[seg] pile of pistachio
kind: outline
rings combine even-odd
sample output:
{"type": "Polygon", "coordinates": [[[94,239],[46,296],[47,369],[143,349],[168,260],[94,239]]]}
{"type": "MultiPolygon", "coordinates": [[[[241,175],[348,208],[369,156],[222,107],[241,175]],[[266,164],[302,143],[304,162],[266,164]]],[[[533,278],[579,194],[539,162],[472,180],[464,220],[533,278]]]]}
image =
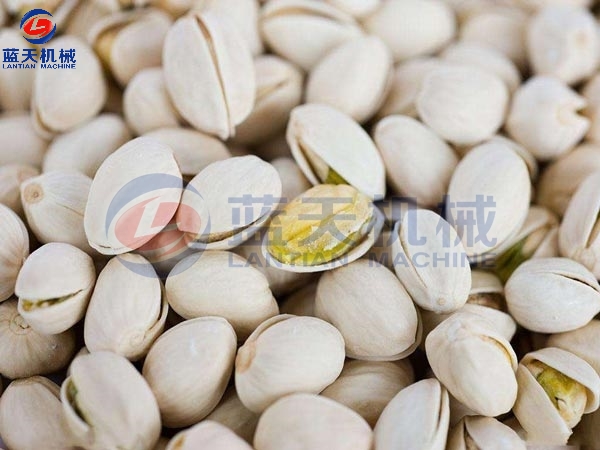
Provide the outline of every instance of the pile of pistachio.
{"type": "Polygon", "coordinates": [[[76,50],[76,69],[0,69],[0,450],[600,450],[600,24],[593,0],[0,0],[0,49],[29,47],[18,27],[23,14],[36,7],[50,11],[58,32],[43,48],[76,50]]]}

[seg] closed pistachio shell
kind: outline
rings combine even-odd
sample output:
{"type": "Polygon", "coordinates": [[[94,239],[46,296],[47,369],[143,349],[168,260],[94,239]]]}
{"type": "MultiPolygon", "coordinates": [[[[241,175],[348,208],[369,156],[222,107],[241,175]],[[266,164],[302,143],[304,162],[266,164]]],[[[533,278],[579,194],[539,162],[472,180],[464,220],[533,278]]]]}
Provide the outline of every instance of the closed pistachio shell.
{"type": "Polygon", "coordinates": [[[401,359],[407,356],[415,350],[420,341],[419,317],[411,298],[393,272],[378,263],[362,259],[340,268],[325,272],[319,281],[316,297],[315,312],[318,317],[331,323],[341,332],[346,345],[346,355],[351,358],[377,361],[388,361],[401,359]]]}
{"type": "Polygon", "coordinates": [[[294,158],[306,176],[313,185],[324,183],[337,184],[350,184],[372,199],[382,199],[385,195],[385,168],[381,157],[369,135],[349,116],[329,106],[317,104],[306,104],[295,108],[292,112],[286,134],[294,158]],[[332,134],[331,129],[337,129],[338,133],[332,134]]]}
{"type": "Polygon", "coordinates": [[[511,410],[517,395],[517,381],[514,373],[517,367],[516,356],[510,344],[495,328],[492,323],[480,317],[468,313],[460,312],[453,315],[435,328],[426,338],[426,351],[428,360],[436,376],[456,399],[478,414],[495,417],[511,410]]]}
{"type": "MultiPolygon", "coordinates": [[[[5,111],[27,111],[30,106],[34,75],[36,71],[30,70],[2,70],[0,73],[0,107],[5,111]]],[[[3,28],[0,32],[0,48],[20,48],[24,44],[21,33],[15,29],[9,28],[3,28]]]]}
{"type": "Polygon", "coordinates": [[[176,212],[181,196],[182,184],[181,173],[170,148],[152,139],[146,138],[137,138],[124,145],[106,159],[98,170],[91,186],[84,217],[84,227],[90,245],[102,254],[121,254],[140,247],[152,239],[166,225],[176,212]],[[122,229],[125,225],[116,226],[119,220],[125,220],[130,210],[124,210],[126,205],[133,199],[121,197],[129,192],[121,190],[135,182],[138,195],[134,198],[138,204],[151,200],[160,201],[161,208],[160,219],[160,228],[153,224],[153,228],[142,230],[143,234],[128,232],[122,229]],[[161,188],[155,185],[160,182],[161,188]]]}
{"type": "Polygon", "coordinates": [[[44,335],[33,330],[18,312],[16,299],[0,303],[0,374],[11,379],[24,378],[36,375],[53,373],[66,367],[76,351],[76,337],[72,329],[56,335],[44,335]]]}
{"type": "Polygon", "coordinates": [[[21,219],[10,209],[0,203],[0,302],[10,298],[14,292],[17,276],[25,260],[29,254],[29,238],[27,230],[21,219]]]}
{"type": "Polygon", "coordinates": [[[96,352],[77,357],[70,366],[70,375],[61,385],[61,398],[64,416],[78,445],[93,450],[112,448],[134,448],[151,450],[159,439],[161,428],[159,408],[150,388],[142,376],[130,362],[121,356],[108,352],[96,352]]]}
{"type": "Polygon", "coordinates": [[[145,360],[142,373],[150,386],[157,400],[161,413],[163,424],[168,427],[179,428],[192,425],[203,419],[215,408],[225,391],[233,369],[237,342],[234,330],[225,319],[208,316],[182,322],[161,335],[151,348],[145,360]]]}
{"type": "Polygon", "coordinates": [[[280,398],[297,392],[318,393],[336,380],[342,370],[345,356],[343,338],[339,331],[327,322],[316,318],[285,315],[279,315],[265,321],[254,331],[238,351],[235,364],[235,385],[240,399],[248,409],[260,413],[280,398]]]}
{"type": "Polygon", "coordinates": [[[451,429],[449,434],[447,450],[466,450],[473,447],[481,449],[482,448],[492,450],[526,450],[525,442],[512,429],[492,417],[472,416],[463,419],[451,429]]]}
{"type": "Polygon", "coordinates": [[[361,29],[351,16],[325,2],[313,0],[285,0],[274,2],[268,2],[262,10],[260,20],[260,27],[263,38],[272,51],[307,71],[312,69],[327,53],[339,45],[362,34],[361,29]],[[306,36],[311,36],[310,42],[306,40],[306,36]]]}
{"type": "Polygon", "coordinates": [[[102,114],[82,125],[66,133],[56,136],[48,148],[44,158],[43,167],[43,172],[58,171],[76,171],[92,178],[104,160],[116,150],[130,140],[132,136],[123,119],[115,114],[102,114]]]}
{"type": "Polygon", "coordinates": [[[61,48],[76,49],[76,66],[79,70],[49,70],[38,68],[35,75],[32,102],[32,112],[36,127],[41,134],[49,136],[69,130],[82,124],[96,115],[103,108],[107,95],[107,88],[100,62],[90,47],[79,38],[72,36],[62,36],[52,40],[46,47],[55,50],[57,54],[61,48]],[[83,93],[80,95],[68,95],[74,92],[83,93]]]}
{"type": "Polygon", "coordinates": [[[207,133],[214,134],[223,139],[233,136],[235,126],[241,123],[251,112],[255,99],[255,74],[251,54],[246,42],[226,16],[210,11],[199,14],[194,14],[181,18],[169,29],[163,49],[163,61],[166,86],[176,108],[191,125],[207,133]],[[189,88],[193,82],[193,89],[189,88]]]}
{"type": "Polygon", "coordinates": [[[294,394],[282,398],[266,410],[260,419],[254,440],[254,449],[259,450],[291,450],[295,448],[304,448],[314,450],[344,450],[350,448],[357,450],[371,450],[373,443],[373,432],[365,421],[356,413],[350,409],[328,398],[311,394],[294,394]]]}
{"type": "Polygon", "coordinates": [[[408,359],[394,362],[348,361],[337,380],[323,391],[321,395],[332,399],[352,409],[358,413],[368,422],[370,426],[374,427],[382,412],[386,406],[398,392],[414,382],[413,370],[408,359]]]}
{"type": "Polygon", "coordinates": [[[170,98],[166,88],[162,68],[148,68],[137,73],[128,84],[123,96],[123,111],[126,122],[135,134],[142,135],[156,129],[168,127],[177,127],[181,120],[170,98]]]}
{"type": "Polygon", "coordinates": [[[582,415],[597,410],[599,405],[600,385],[600,377],[588,363],[573,354],[557,348],[549,347],[528,354],[521,360],[517,373],[517,379],[519,383],[519,394],[513,410],[515,415],[527,433],[527,441],[533,444],[543,444],[566,445],[573,428],[580,420],[582,415]]]}
{"type": "Polygon", "coordinates": [[[199,254],[190,255],[177,264],[167,278],[166,285],[167,298],[171,306],[178,314],[187,319],[204,316],[218,316],[226,318],[233,326],[240,340],[245,339],[265,320],[278,314],[278,306],[269,288],[267,280],[262,273],[253,267],[242,257],[230,252],[222,251],[207,251],[199,254]]]}
{"type": "Polygon", "coordinates": [[[121,355],[133,361],[137,360],[145,355],[164,328],[168,310],[168,303],[162,291],[162,285],[150,263],[140,255],[126,254],[111,259],[100,273],[86,314],[84,326],[84,337],[87,348],[91,351],[110,351],[121,355]]]}
{"type": "Polygon", "coordinates": [[[449,424],[449,407],[447,390],[436,379],[426,379],[413,384],[401,390],[390,402],[383,411],[375,427],[375,450],[392,450],[402,448],[420,448],[434,450],[444,450],[449,424]]]}
{"type": "Polygon", "coordinates": [[[517,322],[528,330],[544,333],[556,333],[570,331],[584,326],[600,312],[600,287],[593,274],[581,264],[566,258],[536,258],[521,264],[515,271],[506,284],[506,298],[509,312],[517,322]]]}
{"type": "Polygon", "coordinates": [[[383,2],[379,8],[364,21],[364,26],[368,32],[381,38],[391,50],[395,61],[400,61],[419,56],[436,53],[451,41],[456,31],[455,17],[450,7],[444,1],[430,0],[392,0],[383,2]],[[414,26],[415,21],[419,21],[419,27],[414,26]]]}
{"type": "Polygon", "coordinates": [[[44,156],[48,143],[46,139],[38,136],[34,128],[30,114],[13,113],[15,114],[4,114],[0,115],[0,165],[13,164],[26,164],[37,168],[41,167],[44,156]]]}
{"type": "Polygon", "coordinates": [[[374,132],[374,139],[386,165],[388,182],[393,188],[395,192],[414,199],[420,204],[427,206],[437,206],[441,203],[446,192],[453,172],[458,162],[458,158],[450,147],[429,128],[418,121],[407,116],[393,115],[385,118],[378,123],[374,132]],[[411,165],[405,162],[411,160],[411,165]]]}
{"type": "Polygon", "coordinates": [[[231,386],[224,394],[220,402],[210,414],[206,418],[206,420],[220,423],[236,433],[239,436],[249,443],[252,443],[253,438],[257,424],[259,419],[259,415],[247,409],[240,400],[235,390],[235,387],[231,386]]]}
{"type": "Polygon", "coordinates": [[[175,435],[165,450],[193,450],[203,448],[218,450],[252,450],[252,448],[232,431],[226,427],[210,420],[206,420],[194,426],[175,435]]]}
{"type": "Polygon", "coordinates": [[[41,243],[58,242],[70,244],[88,253],[94,252],[88,243],[84,228],[84,214],[92,181],[88,176],[77,172],[63,171],[52,171],[28,180],[21,184],[21,200],[29,227],[41,243]]]}
{"type": "Polygon", "coordinates": [[[546,76],[536,76],[531,78],[516,91],[507,119],[506,128],[510,136],[530,151],[538,160],[549,161],[570,151],[585,135],[589,128],[590,124],[588,119],[577,113],[586,106],[586,100],[558,79],[546,76]],[[531,115],[532,109],[539,112],[531,115]]]}
{"type": "Polygon", "coordinates": [[[23,182],[30,178],[36,177],[40,173],[37,169],[29,165],[21,164],[8,164],[0,166],[0,203],[6,205],[21,217],[24,217],[20,196],[20,187],[23,182]]]}
{"type": "Polygon", "coordinates": [[[360,123],[366,122],[376,113],[385,99],[388,90],[392,68],[392,55],[382,40],[373,36],[366,36],[349,41],[337,47],[325,56],[311,71],[306,88],[306,103],[319,103],[329,105],[347,114],[360,123]]]}
{"type": "Polygon", "coordinates": [[[60,387],[45,377],[34,376],[34,377],[13,381],[7,388],[0,400],[0,432],[7,446],[15,450],[27,450],[35,448],[42,448],[50,450],[74,450],[70,442],[70,434],[65,420],[62,416],[62,410],[60,402],[60,387]]]}
{"type": "Polygon", "coordinates": [[[547,344],[548,346],[560,348],[576,355],[584,360],[594,368],[599,375],[600,373],[600,320],[595,319],[591,321],[586,325],[578,329],[567,332],[551,335],[548,339],[547,344]]]}

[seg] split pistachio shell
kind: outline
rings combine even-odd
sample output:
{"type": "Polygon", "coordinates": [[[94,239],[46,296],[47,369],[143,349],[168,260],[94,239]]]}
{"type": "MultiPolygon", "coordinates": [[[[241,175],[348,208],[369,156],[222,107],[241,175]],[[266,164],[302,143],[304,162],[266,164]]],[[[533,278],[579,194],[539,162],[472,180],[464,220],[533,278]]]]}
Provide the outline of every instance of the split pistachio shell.
{"type": "Polygon", "coordinates": [[[426,379],[413,384],[401,390],[384,409],[375,427],[375,450],[413,449],[444,450],[449,424],[449,407],[447,390],[436,379],[426,379]]]}
{"type": "Polygon", "coordinates": [[[48,143],[46,139],[38,136],[34,128],[30,114],[13,113],[15,114],[4,114],[0,115],[0,165],[13,164],[26,164],[37,168],[41,167],[44,156],[48,143]]]}
{"type": "Polygon", "coordinates": [[[142,376],[130,362],[121,356],[108,352],[95,352],[87,355],[77,357],[70,366],[70,375],[63,383],[61,389],[61,398],[64,416],[73,435],[79,445],[91,450],[103,450],[109,448],[132,448],[151,450],[159,439],[161,428],[159,408],[150,388],[142,376]]]}
{"type": "Polygon", "coordinates": [[[91,186],[84,217],[84,227],[90,245],[102,254],[120,254],[139,248],[149,241],[166,226],[177,210],[181,196],[182,182],[180,170],[170,148],[152,139],[146,138],[137,138],[124,145],[106,159],[98,170],[91,186]],[[140,230],[129,230],[134,224],[127,224],[128,214],[132,214],[132,209],[124,210],[131,200],[135,200],[137,205],[153,200],[155,205],[161,205],[160,215],[149,228],[140,230]],[[126,197],[133,184],[139,193],[134,199],[126,197]],[[158,219],[159,227],[155,224],[158,219]]]}
{"type": "Polygon", "coordinates": [[[139,359],[145,355],[164,328],[168,310],[168,303],[162,291],[162,285],[150,263],[140,255],[126,254],[111,259],[100,273],[85,317],[84,330],[85,344],[90,351],[111,351],[134,361],[139,359]]]}
{"type": "Polygon", "coordinates": [[[235,141],[244,144],[256,144],[266,141],[285,129],[291,110],[301,102],[303,93],[303,74],[297,67],[274,55],[258,56],[254,62],[256,74],[256,103],[251,113],[236,129],[235,141]]]}
{"type": "Polygon", "coordinates": [[[87,176],[78,172],[60,171],[52,171],[28,180],[21,184],[21,200],[29,227],[41,243],[60,242],[70,244],[89,254],[93,251],[89,245],[84,229],[84,214],[92,180],[87,176]]]}
{"type": "Polygon", "coordinates": [[[206,418],[206,420],[216,422],[221,424],[233,431],[239,436],[251,444],[259,418],[259,415],[247,409],[240,400],[232,385],[225,393],[222,398],[220,403],[216,407],[206,418]]]}
{"type": "Polygon", "coordinates": [[[38,176],[39,172],[36,168],[29,165],[21,164],[8,164],[0,166],[0,203],[6,205],[22,218],[24,213],[20,197],[20,187],[22,183],[31,178],[38,176]]]}
{"type": "Polygon", "coordinates": [[[50,136],[56,133],[64,132],[84,123],[95,116],[101,110],[105,103],[107,95],[107,88],[100,62],[92,50],[84,41],[74,36],[62,36],[52,40],[46,47],[55,50],[57,54],[59,48],[75,49],[77,70],[60,71],[37,68],[35,75],[32,102],[32,111],[36,127],[42,135],[50,136]],[[81,95],[71,95],[76,91],[81,95]]]}
{"type": "Polygon", "coordinates": [[[553,76],[569,84],[575,84],[591,76],[597,69],[600,64],[600,38],[595,17],[591,11],[571,5],[554,5],[541,10],[531,18],[527,31],[527,44],[530,63],[535,74],[553,76]]]}
{"type": "Polygon", "coordinates": [[[455,17],[450,7],[444,1],[430,0],[392,0],[383,2],[379,8],[365,20],[364,25],[368,32],[381,38],[391,50],[395,61],[400,61],[419,56],[436,53],[449,43],[453,38],[456,31],[455,17]],[[413,26],[417,20],[420,26],[413,26]]]}
{"type": "MultiPolygon", "coordinates": [[[[2,70],[0,73],[0,107],[5,111],[27,111],[30,106],[34,75],[36,71],[30,70],[2,70]]],[[[0,32],[0,48],[11,48],[16,49],[22,47],[24,43],[21,34],[18,30],[10,28],[3,28],[0,32]]]]}
{"type": "Polygon", "coordinates": [[[232,327],[225,319],[218,317],[203,317],[186,321],[172,328],[159,337],[150,350],[145,360],[142,373],[149,384],[157,400],[161,413],[163,424],[168,427],[179,428],[196,424],[209,414],[217,405],[225,391],[233,369],[237,343],[236,335],[232,327]]]}
{"type": "Polygon", "coordinates": [[[105,17],[97,21],[89,32],[89,41],[104,63],[121,86],[126,86],[136,73],[145,68],[160,66],[164,39],[171,24],[171,20],[168,14],[156,9],[145,9],[120,12],[105,17]],[[150,28],[153,33],[147,33],[150,28]]]}
{"type": "Polygon", "coordinates": [[[474,258],[483,254],[493,252],[519,230],[525,221],[528,213],[531,188],[529,173],[523,159],[506,143],[491,141],[472,149],[459,163],[452,176],[448,191],[448,202],[446,206],[446,216],[455,226],[469,257],[474,258]],[[459,215],[465,216],[475,209],[489,215],[493,211],[493,221],[488,215],[489,228],[478,222],[478,228],[459,225],[459,215]],[[493,205],[486,206],[486,202],[493,202],[493,205]]]}
{"type": "Polygon", "coordinates": [[[451,429],[448,438],[448,443],[447,450],[467,450],[473,448],[479,449],[500,450],[526,450],[525,442],[521,439],[517,433],[507,426],[495,419],[490,417],[472,416],[463,418],[460,422],[451,429]]]}
{"type": "Polygon", "coordinates": [[[311,71],[306,88],[306,103],[317,103],[329,105],[350,116],[359,123],[365,122],[371,118],[381,106],[387,94],[392,70],[392,55],[382,40],[373,36],[365,36],[347,42],[337,47],[325,56],[311,71]]]}
{"type": "Polygon", "coordinates": [[[0,303],[0,374],[11,379],[23,378],[36,375],[53,373],[66,367],[76,351],[76,338],[73,330],[69,330],[57,335],[44,335],[33,330],[18,312],[16,299],[0,303]]]}
{"type": "Polygon", "coordinates": [[[76,171],[92,178],[104,160],[112,153],[131,139],[131,134],[122,118],[114,114],[102,114],[83,125],[73,130],[56,137],[49,146],[44,158],[43,167],[43,172],[58,171],[76,171]]]}
{"type": "Polygon", "coordinates": [[[491,73],[472,66],[452,65],[448,64],[432,70],[424,79],[416,101],[416,105],[419,117],[441,137],[456,145],[472,145],[492,137],[502,125],[505,119],[509,98],[508,89],[499,77],[491,73]]]}
{"type": "Polygon", "coordinates": [[[315,185],[322,183],[339,184],[350,184],[372,199],[382,199],[385,195],[385,167],[377,148],[367,133],[349,116],[329,106],[316,104],[307,104],[295,108],[292,112],[287,130],[287,140],[296,161],[308,179],[315,185]],[[337,133],[330,133],[335,129],[337,133]]]}
{"type": "Polygon", "coordinates": [[[45,245],[36,250],[27,258],[20,271],[16,282],[15,293],[19,299],[18,309],[20,314],[35,331],[45,334],[58,334],[66,331],[82,319],[85,314],[96,279],[96,274],[92,258],[82,251],[72,245],[54,242],[45,245]]]}
{"type": "Polygon", "coordinates": [[[548,338],[547,345],[553,347],[557,347],[570,352],[576,355],[584,360],[594,368],[599,375],[600,373],[600,320],[592,320],[587,325],[572,331],[552,335],[548,338]]]}
{"type": "Polygon", "coordinates": [[[351,16],[324,2],[313,0],[284,0],[275,2],[268,2],[262,10],[260,25],[263,38],[273,52],[299,66],[306,71],[310,70],[330,51],[342,43],[357,37],[362,34],[358,25],[351,16]],[[312,36],[308,42],[306,36],[312,36]]]}
{"type": "Polygon", "coordinates": [[[167,278],[166,285],[167,298],[172,308],[181,316],[188,319],[204,316],[218,316],[226,318],[233,326],[240,340],[245,339],[265,320],[278,314],[278,306],[269,288],[267,280],[263,274],[252,266],[242,257],[233,253],[224,251],[206,251],[206,252],[190,255],[177,264],[167,278]]]}
{"type": "Polygon", "coordinates": [[[181,120],[170,98],[166,88],[162,68],[149,68],[138,72],[128,84],[123,95],[123,111],[126,122],[136,135],[141,135],[156,129],[167,127],[177,127],[181,120]]]}
{"type": "Polygon", "coordinates": [[[557,79],[546,76],[536,76],[531,78],[516,91],[506,123],[506,128],[511,137],[524,146],[539,160],[548,161],[568,152],[584,137],[589,128],[590,121],[577,113],[587,105],[585,99],[572,90],[565,84],[557,79]],[[537,110],[536,114],[530,113],[537,110]]]}
{"type": "Polygon", "coordinates": [[[519,387],[519,394],[513,409],[515,415],[527,433],[527,442],[543,444],[565,445],[572,432],[572,428],[579,423],[583,414],[592,412],[598,409],[600,392],[600,377],[588,363],[571,353],[557,348],[549,347],[526,355],[520,362],[517,372],[519,387]]]}
{"type": "Polygon", "coordinates": [[[536,258],[528,261],[520,265],[515,271],[506,284],[506,298],[509,312],[517,322],[528,330],[544,333],[556,333],[570,331],[584,326],[600,312],[600,287],[593,274],[581,264],[566,258],[536,258]]]}
{"type": "Polygon", "coordinates": [[[217,135],[223,140],[234,135],[235,126],[241,123],[251,112],[254,104],[256,86],[254,69],[251,54],[247,44],[228,18],[210,11],[199,14],[194,14],[178,19],[170,29],[165,40],[163,52],[164,74],[167,88],[175,106],[181,115],[193,126],[204,132],[217,135]],[[189,88],[193,82],[193,89],[189,88]]]}
{"type": "Polygon", "coordinates": [[[458,310],[466,303],[471,285],[471,275],[467,255],[454,230],[443,218],[428,210],[411,210],[406,213],[401,221],[397,222],[393,233],[399,236],[392,244],[395,271],[416,304],[425,309],[440,313],[446,313],[458,310]]]}
{"type": "Polygon", "coordinates": [[[456,399],[479,415],[497,416],[511,410],[517,395],[517,381],[515,375],[517,364],[517,358],[509,342],[497,331],[492,323],[472,314],[460,312],[453,315],[435,328],[426,339],[427,358],[436,376],[456,399]]]}
{"type": "Polygon", "coordinates": [[[332,399],[350,408],[358,413],[368,422],[370,426],[374,427],[383,410],[397,393],[414,382],[413,370],[407,358],[397,362],[348,361],[337,380],[323,391],[321,395],[332,399]]]}
{"type": "Polygon", "coordinates": [[[203,448],[217,450],[252,450],[252,448],[232,431],[226,427],[210,420],[206,420],[194,426],[175,435],[165,450],[194,450],[203,448]]]}
{"type": "Polygon", "coordinates": [[[393,272],[378,263],[362,259],[340,268],[325,272],[320,279],[316,295],[315,312],[318,317],[331,323],[341,332],[346,345],[346,355],[351,358],[378,361],[388,361],[402,359],[414,351],[420,342],[420,333],[419,318],[411,298],[393,272]]]}
{"type": "Polygon", "coordinates": [[[72,450],[69,431],[66,422],[62,416],[62,410],[60,402],[60,387],[45,377],[34,376],[34,377],[13,381],[7,388],[0,400],[0,432],[7,446],[15,450],[27,450],[36,448],[52,450],[72,450]]]}
{"type": "Polygon", "coordinates": [[[591,141],[594,143],[600,143],[600,74],[596,74],[585,84],[581,91],[581,93],[587,102],[587,107],[583,112],[590,121],[590,127],[586,136],[591,141]]]}
{"type": "Polygon", "coordinates": [[[187,208],[180,207],[176,215],[179,230],[185,233],[194,246],[213,250],[233,248],[253,236],[269,218],[279,203],[282,186],[281,180],[276,170],[268,163],[253,155],[236,157],[213,163],[208,166],[190,181],[183,194],[181,201],[187,208]],[[245,198],[251,198],[250,204],[245,198]],[[193,209],[194,215],[188,212],[193,209]]]}
{"type": "Polygon", "coordinates": [[[318,393],[336,380],[342,370],[345,356],[343,338],[339,331],[327,322],[316,318],[287,315],[279,315],[265,321],[254,331],[238,351],[235,364],[235,385],[240,399],[248,409],[260,413],[280,398],[290,394],[299,392],[318,393]]]}
{"type": "Polygon", "coordinates": [[[265,411],[260,419],[254,440],[254,449],[259,450],[292,450],[298,448],[304,448],[314,450],[345,450],[351,448],[355,450],[371,450],[373,443],[373,433],[368,424],[356,413],[350,409],[330,399],[320,396],[309,394],[293,394],[279,400],[265,411]]]}
{"type": "Polygon", "coordinates": [[[14,292],[17,276],[25,260],[29,254],[29,238],[27,230],[21,219],[10,209],[0,203],[0,302],[10,298],[14,292]]]}
{"type": "Polygon", "coordinates": [[[417,203],[427,206],[438,206],[442,201],[453,172],[459,160],[452,149],[429,128],[418,121],[406,116],[394,115],[384,119],[377,124],[374,133],[374,139],[386,165],[388,181],[396,193],[416,199],[417,203]],[[411,161],[410,165],[405,163],[411,161]]]}

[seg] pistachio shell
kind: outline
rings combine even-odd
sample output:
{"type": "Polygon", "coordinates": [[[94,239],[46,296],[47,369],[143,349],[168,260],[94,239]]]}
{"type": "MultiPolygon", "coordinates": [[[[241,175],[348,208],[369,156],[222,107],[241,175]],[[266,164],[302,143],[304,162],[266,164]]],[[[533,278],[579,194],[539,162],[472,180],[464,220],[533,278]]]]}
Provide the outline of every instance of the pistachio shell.
{"type": "Polygon", "coordinates": [[[14,291],[17,276],[25,260],[29,254],[29,238],[27,230],[20,218],[10,209],[0,203],[0,302],[10,298],[14,291]]]}
{"type": "Polygon", "coordinates": [[[500,450],[526,450],[525,442],[521,439],[515,431],[493,418],[477,416],[463,418],[450,432],[448,439],[448,443],[447,450],[466,450],[474,446],[479,449],[500,450]]]}
{"type": "Polygon", "coordinates": [[[90,30],[97,21],[102,18],[121,9],[121,5],[118,0],[104,0],[89,2],[76,0],[74,1],[63,1],[62,6],[55,16],[64,13],[63,23],[57,19],[59,29],[64,28],[64,34],[75,35],[86,40],[90,30]]]}
{"type": "MultiPolygon", "coordinates": [[[[5,111],[27,111],[30,106],[32,89],[33,85],[34,71],[30,70],[2,70],[0,73],[0,107],[5,111]]],[[[20,32],[11,28],[3,28],[0,32],[0,48],[18,48],[22,47],[24,43],[20,32]]]]}
{"type": "Polygon", "coordinates": [[[367,16],[375,10],[381,5],[381,0],[325,0],[329,3],[341,10],[355,17],[360,18],[367,16]]]}
{"type": "Polygon", "coordinates": [[[23,217],[23,209],[20,197],[20,186],[25,180],[38,176],[39,172],[36,168],[29,165],[21,164],[8,164],[0,166],[0,203],[6,205],[21,217],[23,217]]]}
{"type": "Polygon", "coordinates": [[[206,420],[174,436],[166,450],[191,450],[203,448],[230,450],[253,450],[250,446],[237,436],[232,431],[216,422],[206,420]]]}
{"type": "Polygon", "coordinates": [[[216,407],[206,418],[207,421],[217,422],[225,426],[251,444],[259,418],[259,415],[247,409],[240,400],[233,386],[227,389],[220,402],[216,407]]]}
{"type": "Polygon", "coordinates": [[[548,339],[547,344],[548,346],[560,348],[576,355],[584,360],[594,368],[599,375],[600,373],[600,320],[592,320],[587,325],[572,331],[551,335],[548,339]]]}
{"type": "Polygon", "coordinates": [[[260,413],[280,398],[297,392],[319,393],[336,379],[342,371],[344,359],[344,340],[338,330],[326,322],[316,318],[285,315],[280,315],[263,322],[252,334],[238,351],[235,364],[235,385],[240,399],[248,409],[260,413]]]}
{"type": "Polygon", "coordinates": [[[38,168],[40,167],[48,144],[46,139],[39,136],[36,132],[29,114],[14,113],[16,114],[4,114],[0,115],[0,165],[13,164],[26,164],[38,168]]]}

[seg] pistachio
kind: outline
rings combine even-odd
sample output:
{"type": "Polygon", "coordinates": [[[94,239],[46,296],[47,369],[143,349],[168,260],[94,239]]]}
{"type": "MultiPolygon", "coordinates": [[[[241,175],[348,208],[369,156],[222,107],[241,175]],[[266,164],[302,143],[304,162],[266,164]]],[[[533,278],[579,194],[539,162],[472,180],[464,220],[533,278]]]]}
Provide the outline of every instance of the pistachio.
{"type": "Polygon", "coordinates": [[[251,54],[246,42],[225,16],[209,11],[200,14],[194,14],[178,19],[167,34],[163,50],[164,72],[166,85],[175,106],[179,112],[192,126],[210,134],[214,134],[223,139],[233,136],[235,126],[241,123],[251,112],[255,99],[255,75],[251,54]],[[194,89],[190,90],[190,83],[194,83],[194,89]]]}
{"type": "Polygon", "coordinates": [[[150,263],[140,255],[126,254],[110,260],[100,273],[85,317],[84,330],[85,344],[90,351],[111,351],[134,361],[143,357],[164,329],[168,311],[168,303],[162,291],[162,285],[150,263]]]}
{"type": "Polygon", "coordinates": [[[225,319],[209,316],[186,321],[172,328],[159,337],[150,350],[145,360],[142,372],[157,400],[163,423],[166,427],[179,428],[196,424],[209,414],[216,406],[224,393],[233,369],[237,340],[234,330],[225,319]]]}
{"type": "Polygon", "coordinates": [[[600,312],[600,287],[594,275],[582,265],[572,260],[565,258],[537,258],[525,262],[518,267],[506,283],[506,298],[509,312],[518,323],[529,330],[544,333],[556,333],[570,331],[584,326],[600,312]]]}
{"type": "Polygon", "coordinates": [[[520,438],[516,432],[496,419],[490,417],[472,416],[463,418],[460,422],[451,429],[448,438],[448,450],[492,449],[521,450],[526,450],[525,442],[520,438]]]}
{"type": "Polygon", "coordinates": [[[449,424],[449,407],[447,390],[436,379],[426,379],[413,384],[401,390],[389,403],[383,411],[375,427],[375,449],[380,450],[390,450],[402,448],[419,448],[435,450],[444,450],[449,424]]]}
{"type": "Polygon", "coordinates": [[[90,30],[101,18],[117,12],[122,8],[119,0],[105,0],[88,2],[79,0],[73,1],[63,1],[61,6],[54,16],[59,16],[56,20],[59,29],[63,29],[65,34],[74,35],[86,40],[90,30]]]}
{"type": "Polygon", "coordinates": [[[207,420],[179,433],[173,437],[166,449],[167,450],[193,450],[203,448],[237,450],[251,450],[253,449],[232,431],[216,422],[207,420]]]}
{"type": "Polygon", "coordinates": [[[26,113],[0,114],[0,165],[13,164],[24,164],[32,166],[36,168],[40,168],[48,143],[46,139],[38,136],[34,128],[30,115],[26,113]]]}
{"type": "Polygon", "coordinates": [[[309,394],[293,394],[280,399],[265,411],[259,421],[254,441],[255,450],[291,450],[295,448],[304,448],[314,450],[344,450],[350,448],[357,450],[368,450],[372,448],[373,442],[373,432],[365,421],[356,413],[350,409],[330,399],[320,396],[309,394]]]}
{"type": "Polygon", "coordinates": [[[118,355],[108,352],[96,352],[78,357],[70,365],[70,375],[61,385],[61,398],[64,416],[77,444],[91,450],[97,450],[111,448],[134,448],[151,450],[159,438],[161,429],[159,408],[150,388],[144,379],[130,362],[118,355]]]}
{"type": "Polygon", "coordinates": [[[235,363],[235,386],[241,401],[249,409],[256,412],[261,412],[280,398],[290,394],[299,392],[318,393],[336,380],[342,370],[345,356],[343,338],[338,330],[326,322],[317,318],[286,315],[280,315],[263,322],[250,336],[238,351],[235,363]]]}
{"type": "MultiPolygon", "coordinates": [[[[0,107],[5,111],[27,111],[30,106],[33,83],[34,71],[28,70],[25,71],[5,70],[0,71],[0,107]]],[[[3,28],[0,32],[0,48],[20,48],[23,44],[21,33],[15,29],[9,28],[3,28]]]]}
{"type": "Polygon", "coordinates": [[[20,187],[22,183],[31,178],[38,176],[39,172],[36,168],[29,165],[21,164],[8,164],[0,166],[0,203],[6,205],[21,217],[25,217],[20,197],[20,187]]]}
{"type": "Polygon", "coordinates": [[[561,348],[583,359],[595,369],[598,374],[600,374],[600,354],[599,350],[600,340],[600,320],[592,320],[587,325],[572,331],[552,335],[548,338],[547,345],[553,347],[561,348]]]}
{"type": "Polygon", "coordinates": [[[247,409],[240,400],[232,385],[224,394],[220,402],[210,414],[206,417],[206,421],[213,421],[225,426],[249,443],[251,444],[259,418],[259,415],[247,409]]]}
{"type": "Polygon", "coordinates": [[[29,254],[29,238],[27,230],[21,219],[10,209],[0,203],[0,302],[1,302],[11,297],[14,292],[15,285],[18,274],[25,260],[29,254]]]}
{"type": "Polygon", "coordinates": [[[382,159],[373,142],[365,131],[349,116],[329,106],[314,104],[307,104],[295,108],[291,114],[286,136],[294,158],[306,176],[314,186],[320,183],[331,184],[350,184],[373,200],[382,199],[385,195],[385,169],[382,159]],[[339,131],[335,135],[331,133],[332,128],[339,131]]]}

